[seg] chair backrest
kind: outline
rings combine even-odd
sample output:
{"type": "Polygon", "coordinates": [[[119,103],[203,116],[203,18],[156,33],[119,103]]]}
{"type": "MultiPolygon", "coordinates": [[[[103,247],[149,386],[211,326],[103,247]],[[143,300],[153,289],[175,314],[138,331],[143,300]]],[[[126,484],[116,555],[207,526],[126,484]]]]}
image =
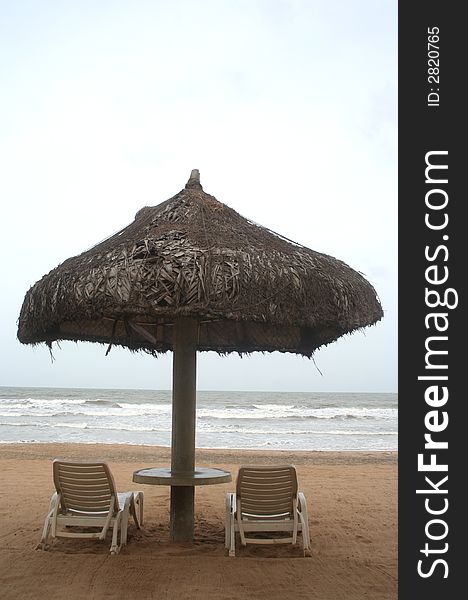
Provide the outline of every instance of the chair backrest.
{"type": "Polygon", "coordinates": [[[55,459],[53,463],[53,473],[55,488],[61,495],[61,505],[63,509],[81,513],[105,513],[109,511],[112,496],[114,498],[114,513],[119,510],[118,497],[114,480],[107,463],[103,462],[78,462],[55,459]]]}
{"type": "Polygon", "coordinates": [[[294,511],[294,502],[297,496],[298,485],[295,467],[291,465],[283,465],[279,466],[244,466],[240,468],[237,479],[236,492],[237,497],[240,501],[242,515],[265,519],[291,516],[294,511]]]}

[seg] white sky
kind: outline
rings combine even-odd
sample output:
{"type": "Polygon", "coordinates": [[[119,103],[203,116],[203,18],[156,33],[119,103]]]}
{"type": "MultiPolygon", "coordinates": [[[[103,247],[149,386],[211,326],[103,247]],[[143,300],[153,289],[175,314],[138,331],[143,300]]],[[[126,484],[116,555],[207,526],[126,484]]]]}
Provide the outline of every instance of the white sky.
{"type": "Polygon", "coordinates": [[[47,347],[22,346],[16,339],[17,320],[24,295],[31,285],[68,257],[80,253],[132,221],[140,207],[158,204],[183,189],[192,168],[199,168],[204,189],[245,216],[312,249],[336,256],[364,274],[378,290],[386,315],[382,323],[347,337],[316,353],[314,362],[292,355],[256,353],[243,359],[207,353],[199,354],[198,389],[306,391],[397,391],[397,65],[397,8],[395,0],[203,0],[0,1],[0,119],[1,283],[0,385],[171,389],[171,354],[158,359],[114,348],[106,358],[104,345],[61,343],[52,364],[47,347]]]}

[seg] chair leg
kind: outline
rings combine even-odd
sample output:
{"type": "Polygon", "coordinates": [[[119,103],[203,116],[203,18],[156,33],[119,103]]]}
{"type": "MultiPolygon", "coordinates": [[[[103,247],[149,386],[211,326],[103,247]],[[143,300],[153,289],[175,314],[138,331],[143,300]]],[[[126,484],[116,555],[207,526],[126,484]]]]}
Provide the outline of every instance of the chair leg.
{"type": "Polygon", "coordinates": [[[121,521],[120,547],[121,548],[127,544],[128,528],[128,524],[129,514],[124,512],[121,521]]]}
{"type": "Polygon", "coordinates": [[[228,551],[230,557],[235,557],[235,523],[236,501],[236,495],[233,493],[227,493],[226,496],[226,510],[225,533],[225,546],[228,551]]]}
{"type": "Polygon", "coordinates": [[[121,526],[120,547],[125,546],[127,542],[128,525],[130,514],[132,507],[135,514],[136,514],[135,505],[135,500],[132,492],[126,499],[123,507],[121,521],[121,526]]]}
{"type": "Polygon", "coordinates": [[[48,545],[48,538],[51,531],[53,522],[56,517],[56,513],[59,507],[59,502],[60,500],[58,494],[55,492],[52,496],[50,502],[47,516],[46,517],[40,541],[36,547],[38,549],[46,550],[48,545]]]}
{"type": "Polygon", "coordinates": [[[229,492],[227,493],[225,499],[225,549],[230,549],[230,533],[231,535],[230,517],[231,501],[229,492]]]}
{"type": "Polygon", "coordinates": [[[130,506],[130,511],[136,526],[139,530],[143,524],[143,492],[133,492],[133,496],[131,497],[130,506]]]}
{"type": "Polygon", "coordinates": [[[139,530],[143,524],[144,513],[143,510],[144,508],[143,503],[144,501],[143,496],[143,492],[139,491],[134,493],[134,501],[131,505],[132,515],[134,519],[136,525],[139,530]]]}
{"type": "MultiPolygon", "coordinates": [[[[121,547],[117,543],[118,534],[121,527],[122,514],[121,510],[116,516],[113,525],[113,530],[112,541],[110,551],[111,555],[115,555],[119,553],[121,547]]],[[[122,542],[122,531],[120,537],[122,542]]]]}
{"type": "Polygon", "coordinates": [[[231,557],[235,557],[235,525],[234,527],[235,520],[234,513],[232,513],[230,519],[230,539],[229,556],[231,557]]]}
{"type": "Polygon", "coordinates": [[[48,545],[47,543],[51,525],[52,512],[51,511],[46,517],[40,542],[37,544],[36,549],[46,550],[48,545]]]}

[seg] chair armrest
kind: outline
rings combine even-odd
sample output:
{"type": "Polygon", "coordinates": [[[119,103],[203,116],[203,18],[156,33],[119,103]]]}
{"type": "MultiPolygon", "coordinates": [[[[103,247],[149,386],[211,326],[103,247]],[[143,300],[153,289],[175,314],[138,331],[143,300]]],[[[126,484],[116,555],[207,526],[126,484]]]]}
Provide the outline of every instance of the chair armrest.
{"type": "Polygon", "coordinates": [[[305,496],[303,492],[298,492],[298,512],[302,527],[302,531],[303,547],[304,556],[311,556],[310,539],[307,502],[305,496]]]}
{"type": "Polygon", "coordinates": [[[298,492],[298,510],[306,516],[308,512],[307,503],[305,496],[303,492],[298,492]]]}
{"type": "Polygon", "coordinates": [[[60,501],[60,495],[56,492],[54,492],[51,497],[50,503],[49,505],[48,514],[52,514],[55,509],[59,503],[60,501]]]}

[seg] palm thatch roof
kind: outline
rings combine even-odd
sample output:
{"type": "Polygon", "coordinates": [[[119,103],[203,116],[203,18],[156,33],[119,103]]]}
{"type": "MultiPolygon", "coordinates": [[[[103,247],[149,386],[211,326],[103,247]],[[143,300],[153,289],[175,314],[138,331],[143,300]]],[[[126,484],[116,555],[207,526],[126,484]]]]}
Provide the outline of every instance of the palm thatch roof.
{"type": "Polygon", "coordinates": [[[382,318],[383,312],[375,291],[362,275],[339,260],[306,248],[248,220],[203,191],[198,172],[194,170],[185,188],[172,198],[154,207],[145,207],[138,212],[130,225],[91,249],[64,262],[41,279],[26,294],[19,319],[18,338],[23,343],[51,343],[57,340],[83,340],[121,346],[156,353],[172,349],[173,322],[181,316],[195,318],[199,321],[198,349],[223,353],[279,350],[311,356],[315,349],[353,331],[375,323],[382,318]]]}

